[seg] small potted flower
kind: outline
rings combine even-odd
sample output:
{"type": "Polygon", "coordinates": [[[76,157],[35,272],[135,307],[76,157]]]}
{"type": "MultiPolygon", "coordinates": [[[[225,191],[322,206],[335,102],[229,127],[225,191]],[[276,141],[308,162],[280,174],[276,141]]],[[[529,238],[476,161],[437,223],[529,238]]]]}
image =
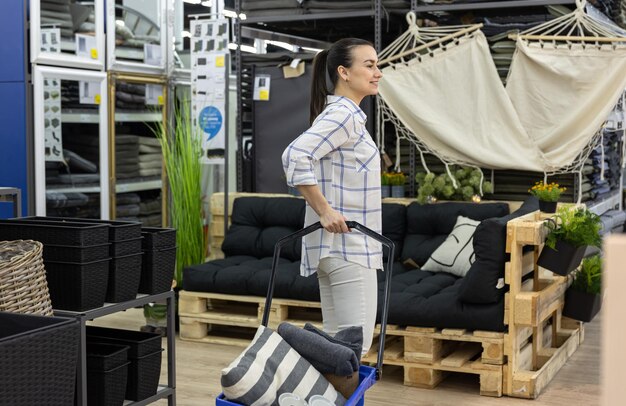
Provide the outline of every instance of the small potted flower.
{"type": "Polygon", "coordinates": [[[575,275],[573,283],[567,290],[565,296],[565,302],[562,314],[567,317],[584,322],[590,322],[600,310],[602,303],[602,258],[598,255],[594,255],[583,260],[581,268],[575,275]]]}
{"type": "Polygon", "coordinates": [[[541,212],[548,213],[555,213],[558,200],[563,192],[566,191],[566,187],[560,187],[558,183],[545,183],[541,181],[536,183],[530,190],[529,188],[529,193],[537,197],[539,201],[539,207],[541,212]]]}
{"type": "Polygon", "coordinates": [[[585,208],[572,209],[568,207],[562,207],[558,211],[554,219],[550,219],[545,223],[549,231],[544,246],[536,264],[557,274],[565,276],[578,267],[588,246],[600,247],[601,241],[600,230],[601,226],[600,217],[585,208]]]}
{"type": "Polygon", "coordinates": [[[383,198],[390,197],[391,195],[390,174],[386,172],[381,172],[381,197],[383,198]]]}
{"type": "Polygon", "coordinates": [[[391,189],[391,197],[398,198],[405,198],[405,185],[406,179],[405,175],[401,172],[389,173],[391,189]]]}

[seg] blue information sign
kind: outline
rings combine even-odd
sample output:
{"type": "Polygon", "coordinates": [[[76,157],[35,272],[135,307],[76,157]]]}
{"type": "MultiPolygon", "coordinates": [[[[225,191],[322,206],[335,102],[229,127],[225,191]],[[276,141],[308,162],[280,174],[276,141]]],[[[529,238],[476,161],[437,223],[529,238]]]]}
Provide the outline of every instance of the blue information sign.
{"type": "Polygon", "coordinates": [[[204,132],[208,134],[206,141],[210,140],[216,136],[222,127],[223,123],[223,117],[219,109],[213,106],[209,106],[202,109],[199,115],[198,121],[200,126],[204,132]]]}

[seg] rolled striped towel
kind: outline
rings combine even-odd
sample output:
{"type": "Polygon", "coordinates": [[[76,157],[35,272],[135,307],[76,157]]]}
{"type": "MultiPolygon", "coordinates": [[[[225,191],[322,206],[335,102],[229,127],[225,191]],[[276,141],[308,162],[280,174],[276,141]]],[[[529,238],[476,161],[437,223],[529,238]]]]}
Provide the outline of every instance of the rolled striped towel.
{"type": "Polygon", "coordinates": [[[285,341],[279,335],[268,328],[260,325],[251,344],[226,368],[222,370],[221,383],[225,397],[231,401],[251,406],[278,406],[278,397],[283,393],[288,392],[293,393],[308,401],[311,396],[320,395],[340,406],[344,405],[345,399],[307,360],[302,357],[285,341]]]}

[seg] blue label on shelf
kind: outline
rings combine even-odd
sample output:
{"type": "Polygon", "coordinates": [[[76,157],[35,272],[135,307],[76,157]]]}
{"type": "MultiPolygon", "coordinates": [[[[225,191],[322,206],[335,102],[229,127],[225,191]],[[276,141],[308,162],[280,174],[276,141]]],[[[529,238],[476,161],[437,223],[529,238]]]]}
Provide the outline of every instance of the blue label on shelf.
{"type": "Polygon", "coordinates": [[[213,106],[209,106],[202,109],[199,115],[198,121],[200,126],[204,132],[208,134],[206,141],[210,140],[216,136],[222,127],[223,121],[223,117],[219,109],[213,106]]]}

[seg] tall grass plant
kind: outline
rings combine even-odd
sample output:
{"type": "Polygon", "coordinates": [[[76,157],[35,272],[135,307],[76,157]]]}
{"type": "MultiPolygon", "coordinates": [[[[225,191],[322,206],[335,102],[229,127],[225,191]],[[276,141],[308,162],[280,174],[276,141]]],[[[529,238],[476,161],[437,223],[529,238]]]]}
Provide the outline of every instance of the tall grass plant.
{"type": "Polygon", "coordinates": [[[192,126],[189,103],[184,102],[176,106],[169,127],[160,122],[154,130],[156,137],[160,140],[169,186],[171,206],[170,210],[171,226],[177,229],[176,278],[177,286],[182,287],[182,268],[195,264],[203,263],[207,244],[205,234],[203,230],[203,215],[201,181],[202,176],[200,159],[202,153],[200,131],[192,126]]]}

